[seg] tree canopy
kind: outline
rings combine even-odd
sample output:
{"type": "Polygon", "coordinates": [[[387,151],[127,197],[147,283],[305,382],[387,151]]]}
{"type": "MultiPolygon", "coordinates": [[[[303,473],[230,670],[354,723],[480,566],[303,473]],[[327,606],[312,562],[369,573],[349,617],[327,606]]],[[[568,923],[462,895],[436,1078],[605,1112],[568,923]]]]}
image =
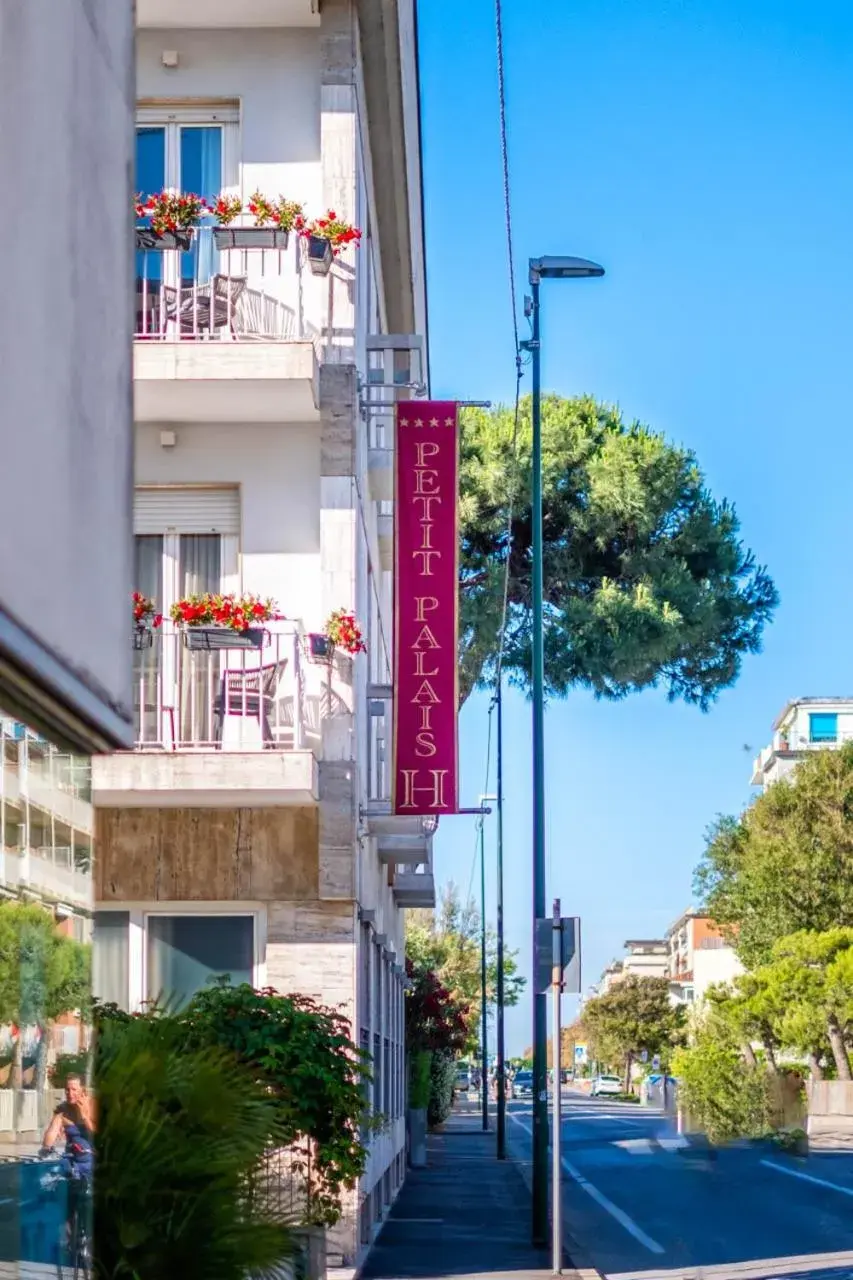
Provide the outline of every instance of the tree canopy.
{"type": "Polygon", "coordinates": [[[802,930],[821,932],[853,924],[853,762],[853,743],[839,749],[811,752],[792,776],[776,783],[754,801],[739,818],[721,818],[709,833],[706,851],[696,873],[696,890],[707,911],[727,932],[747,968],[770,962],[776,941],[802,930]]]}
{"type": "Polygon", "coordinates": [[[649,1056],[660,1054],[666,1065],[673,1047],[681,1041],[686,1017],[685,1009],[671,1005],[667,978],[643,977],[631,974],[624,978],[602,995],[589,1000],[583,1007],[583,1025],[591,1040],[597,1057],[611,1063],[622,1063],[625,1067],[626,1089],[630,1086],[631,1062],[645,1050],[649,1056]]]}
{"type": "MultiPolygon", "coordinates": [[[[464,903],[457,885],[452,882],[443,889],[437,909],[414,910],[407,914],[406,933],[406,954],[417,969],[434,971],[455,1003],[465,1009],[469,1049],[478,1044],[481,1013],[481,927],[479,911],[471,899],[464,903]]],[[[518,972],[517,952],[505,948],[504,957],[505,986],[505,1006],[510,1007],[518,1002],[525,980],[518,972]]],[[[487,963],[487,1000],[490,1005],[495,1002],[497,979],[497,951],[495,930],[487,926],[486,937],[487,963]]]]}
{"type": "MultiPolygon", "coordinates": [[[[662,684],[671,696],[706,707],[739,675],[743,655],[759,650],[762,631],[778,600],[774,583],[738,538],[739,523],[732,505],[712,498],[693,452],[671,444],[639,422],[626,423],[618,409],[586,397],[566,399],[550,394],[542,399],[544,513],[545,671],[548,694],[559,697],[578,684],[610,699],[662,684]]],[[[514,684],[527,689],[530,680],[531,582],[531,401],[527,396],[521,401],[517,445],[513,448],[514,412],[507,408],[465,411],[462,428],[460,486],[461,560],[461,694],[494,679],[503,599],[505,565],[509,561],[508,619],[503,667],[514,684]],[[514,504],[511,534],[507,530],[510,500],[514,504]]]]}

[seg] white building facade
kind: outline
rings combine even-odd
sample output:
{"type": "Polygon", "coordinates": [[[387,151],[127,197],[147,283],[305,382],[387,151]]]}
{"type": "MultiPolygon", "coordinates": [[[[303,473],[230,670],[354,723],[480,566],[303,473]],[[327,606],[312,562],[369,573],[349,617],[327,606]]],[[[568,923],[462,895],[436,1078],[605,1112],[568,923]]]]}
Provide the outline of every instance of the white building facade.
{"type": "Polygon", "coordinates": [[[354,1040],[373,1055],[372,1105],[388,1122],[371,1140],[368,1169],[329,1245],[329,1263],[355,1264],[395,1196],[405,1168],[404,908],[433,904],[432,828],[426,820],[390,814],[393,466],[393,402],[428,390],[414,0],[240,0],[137,0],[137,187],[144,195],[168,186],[213,200],[223,192],[247,206],[254,192],[302,203],[309,218],[333,211],[363,233],[321,273],[313,269],[304,237],[268,237],[265,248],[238,233],[254,221],[244,213],[223,236],[206,219],[187,248],[166,250],[137,238],[134,364],[135,446],[135,588],[163,613],[163,625],[134,639],[135,750],[92,762],[96,817],[96,966],[101,996],[133,1008],[165,991],[186,999],[215,973],[313,997],[346,1012],[354,1040]],[[254,642],[200,640],[169,617],[175,603],[201,593],[248,593],[275,601],[278,617],[264,621],[254,642]],[[327,652],[324,624],[336,609],[356,615],[367,653],[327,652]]]}
{"type": "Polygon", "coordinates": [[[853,739],[853,697],[810,697],[789,701],[774,723],[772,740],[754,760],[751,781],[753,786],[764,788],[791,773],[802,759],[815,750],[834,749],[853,739]]]}

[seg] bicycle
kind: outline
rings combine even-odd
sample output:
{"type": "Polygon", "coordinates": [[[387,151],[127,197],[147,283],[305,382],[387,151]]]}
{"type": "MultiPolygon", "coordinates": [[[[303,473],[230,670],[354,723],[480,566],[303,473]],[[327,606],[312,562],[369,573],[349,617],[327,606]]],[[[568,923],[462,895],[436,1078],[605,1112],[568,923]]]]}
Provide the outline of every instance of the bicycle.
{"type": "Polygon", "coordinates": [[[72,1172],[57,1168],[40,1179],[42,1188],[45,1192],[55,1193],[60,1186],[65,1187],[65,1214],[62,1233],[57,1245],[56,1270],[57,1280],[91,1280],[93,1273],[91,1231],[92,1191],[90,1178],[75,1177],[72,1172]]]}

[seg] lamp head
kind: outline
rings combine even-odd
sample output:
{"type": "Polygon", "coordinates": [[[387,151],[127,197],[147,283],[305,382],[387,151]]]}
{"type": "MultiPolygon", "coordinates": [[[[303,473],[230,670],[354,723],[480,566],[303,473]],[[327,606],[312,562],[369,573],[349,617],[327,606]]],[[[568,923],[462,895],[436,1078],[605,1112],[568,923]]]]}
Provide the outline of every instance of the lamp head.
{"type": "Polygon", "coordinates": [[[559,279],[601,277],[605,274],[604,268],[597,263],[582,258],[566,256],[544,256],[529,261],[529,283],[536,284],[542,279],[559,279]]]}

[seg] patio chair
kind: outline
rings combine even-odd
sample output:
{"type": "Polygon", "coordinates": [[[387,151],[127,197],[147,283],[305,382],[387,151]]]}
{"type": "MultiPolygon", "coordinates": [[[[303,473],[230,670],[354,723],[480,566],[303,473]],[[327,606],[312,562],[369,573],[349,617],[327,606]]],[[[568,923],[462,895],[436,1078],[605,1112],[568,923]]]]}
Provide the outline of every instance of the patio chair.
{"type": "Polygon", "coordinates": [[[219,695],[214,699],[215,736],[218,743],[223,741],[226,718],[237,717],[256,720],[259,726],[261,742],[265,745],[274,743],[271,721],[271,714],[278,685],[287,666],[287,658],[256,669],[225,670],[222,675],[219,695]]]}
{"type": "Polygon", "coordinates": [[[227,327],[235,338],[238,332],[236,326],[238,303],[246,287],[246,278],[215,274],[209,284],[190,287],[163,286],[166,322],[178,323],[181,336],[189,336],[206,331],[210,334],[218,329],[227,327]]]}

